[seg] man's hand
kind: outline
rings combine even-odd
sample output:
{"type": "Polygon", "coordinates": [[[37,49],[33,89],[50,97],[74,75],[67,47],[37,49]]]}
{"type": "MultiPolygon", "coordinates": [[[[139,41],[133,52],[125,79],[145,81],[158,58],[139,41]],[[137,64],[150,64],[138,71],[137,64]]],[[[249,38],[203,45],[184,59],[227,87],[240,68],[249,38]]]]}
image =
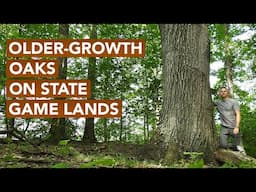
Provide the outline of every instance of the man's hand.
{"type": "Polygon", "coordinates": [[[236,126],[233,130],[233,134],[238,134],[239,132],[239,128],[237,127],[236,126]]]}

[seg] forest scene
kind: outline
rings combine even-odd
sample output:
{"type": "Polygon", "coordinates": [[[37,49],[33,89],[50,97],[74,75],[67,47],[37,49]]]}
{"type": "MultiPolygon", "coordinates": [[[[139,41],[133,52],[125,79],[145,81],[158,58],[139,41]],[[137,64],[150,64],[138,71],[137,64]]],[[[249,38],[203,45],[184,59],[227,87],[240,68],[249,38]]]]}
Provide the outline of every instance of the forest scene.
{"type": "MultiPolygon", "coordinates": [[[[81,24],[0,24],[0,134],[0,168],[158,168],[256,168],[256,162],[256,24],[81,24]],[[59,58],[59,75],[55,79],[64,80],[91,80],[91,96],[87,99],[100,100],[106,100],[117,99],[122,100],[122,113],[120,118],[84,118],[33,118],[7,117],[6,101],[16,98],[8,98],[6,94],[7,87],[6,83],[8,78],[6,74],[7,67],[6,43],[8,39],[141,39],[145,40],[145,57],[73,57],[59,58]],[[224,98],[225,90],[232,101],[237,102],[237,107],[229,114],[236,118],[234,127],[225,127],[216,102],[224,98]],[[244,149],[243,153],[230,147],[222,147],[220,140],[229,135],[227,142],[234,142],[237,134],[234,129],[239,133],[240,143],[244,149]],[[223,133],[223,126],[232,133],[223,133]]],[[[21,58],[11,58],[17,60],[21,58]]]]}

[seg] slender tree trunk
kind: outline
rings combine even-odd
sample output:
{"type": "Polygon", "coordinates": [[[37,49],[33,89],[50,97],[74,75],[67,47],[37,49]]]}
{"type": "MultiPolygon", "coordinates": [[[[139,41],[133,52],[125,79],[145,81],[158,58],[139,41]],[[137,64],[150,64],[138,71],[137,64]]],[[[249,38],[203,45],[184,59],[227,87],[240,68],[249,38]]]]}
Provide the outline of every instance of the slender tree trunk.
{"type": "Polygon", "coordinates": [[[225,54],[224,65],[226,72],[226,76],[227,84],[229,88],[231,98],[232,97],[233,97],[234,90],[233,89],[234,84],[233,81],[233,74],[232,55],[232,51],[230,47],[230,41],[231,41],[229,33],[229,24],[224,24],[225,34],[225,42],[224,46],[225,54]]]}
{"type": "Polygon", "coordinates": [[[6,125],[7,125],[7,138],[11,139],[12,137],[12,131],[13,133],[15,126],[14,128],[15,122],[15,118],[9,118],[6,125]]]}
{"type": "MultiPolygon", "coordinates": [[[[94,118],[87,118],[85,124],[85,126],[83,138],[83,142],[88,143],[92,143],[97,142],[95,135],[94,124],[94,118]]],[[[87,98],[89,99],[94,99],[95,97],[95,93],[96,75],[96,58],[89,58],[88,76],[88,78],[91,82],[91,96],[87,98]]],[[[91,37],[92,39],[96,39],[97,37],[97,25],[93,24],[92,27],[91,33],[91,37]]]]}
{"type": "Polygon", "coordinates": [[[147,137],[147,142],[148,142],[150,137],[149,124],[149,115],[147,112],[146,117],[146,123],[147,137]]]}
{"type": "MultiPolygon", "coordinates": [[[[123,111],[125,112],[121,115],[120,122],[120,130],[119,141],[122,142],[123,138],[123,129],[124,131],[123,126],[123,115],[126,114],[126,111],[123,111]]],[[[120,62],[118,60],[118,65],[117,66],[120,71],[120,74],[122,74],[122,66],[120,62]]],[[[123,102],[124,98],[122,90],[120,90],[120,97],[123,102]]],[[[121,78],[122,80],[122,75],[121,78]]],[[[127,109],[123,109],[125,110],[127,109]]]]}
{"type": "Polygon", "coordinates": [[[159,100],[160,93],[159,89],[161,88],[160,85],[160,81],[161,80],[157,79],[157,76],[158,72],[157,67],[154,72],[154,78],[155,76],[154,83],[154,95],[153,99],[154,107],[154,114],[155,118],[152,126],[152,130],[151,137],[154,137],[154,133],[156,132],[157,124],[159,122],[160,112],[160,108],[161,102],[159,100]]]}
{"type": "Polygon", "coordinates": [[[159,103],[158,99],[159,95],[159,87],[158,80],[155,76],[154,85],[154,98],[153,96],[154,110],[155,120],[153,126],[152,125],[153,131],[156,129],[156,122],[158,121],[159,113],[159,107],[158,109],[159,103]]]}
{"type": "MultiPolygon", "coordinates": [[[[124,142],[128,141],[127,140],[127,130],[125,128],[124,135],[124,142]]],[[[127,127],[126,126],[126,128],[127,128],[127,127]]]]}
{"type": "MultiPolygon", "coordinates": [[[[148,96],[149,98],[148,94],[149,95],[148,91],[146,91],[145,102],[145,107],[144,111],[145,115],[144,114],[145,122],[145,134],[146,132],[145,137],[145,143],[147,143],[149,139],[149,121],[148,123],[149,119],[149,112],[150,114],[149,107],[149,100],[148,96]]],[[[146,90],[149,90],[149,84],[147,81],[147,85],[146,90]]]]}
{"type": "Polygon", "coordinates": [[[143,136],[144,140],[144,144],[145,143],[147,142],[147,138],[145,137],[147,137],[146,130],[146,115],[144,111],[143,122],[143,134],[144,138],[143,136]]]}
{"type": "Polygon", "coordinates": [[[127,142],[129,140],[129,136],[130,132],[129,134],[130,130],[129,132],[130,122],[130,118],[129,120],[126,116],[125,120],[126,124],[125,122],[126,125],[124,131],[124,142],[127,142]]]}
{"type": "Polygon", "coordinates": [[[104,142],[108,142],[109,140],[109,131],[107,125],[107,120],[105,117],[103,121],[104,136],[104,142]]]}
{"type": "Polygon", "coordinates": [[[122,142],[123,128],[123,118],[121,115],[120,122],[120,130],[119,141],[122,142]]]}
{"type": "MultiPolygon", "coordinates": [[[[53,118],[51,121],[51,125],[49,141],[51,143],[57,144],[60,140],[67,139],[68,137],[66,129],[66,119],[64,118],[53,118]]],[[[59,79],[66,79],[67,77],[67,58],[58,58],[59,62],[59,79]]],[[[69,36],[69,24],[59,24],[59,32],[60,38],[68,38],[69,36]]],[[[62,99],[66,99],[64,98],[59,98],[62,99]]]]}
{"type": "Polygon", "coordinates": [[[149,116],[150,115],[146,114],[144,116],[144,143],[147,143],[150,137],[149,128],[149,124],[148,119],[149,121],[149,116]]]}
{"type": "Polygon", "coordinates": [[[168,161],[175,161],[182,157],[184,152],[203,152],[206,160],[213,160],[213,153],[216,148],[215,130],[213,116],[213,107],[210,94],[209,73],[209,51],[208,32],[207,25],[201,24],[164,24],[160,25],[162,45],[163,63],[163,105],[160,117],[160,124],[154,137],[153,142],[157,143],[163,151],[161,153],[163,158],[168,161]]]}

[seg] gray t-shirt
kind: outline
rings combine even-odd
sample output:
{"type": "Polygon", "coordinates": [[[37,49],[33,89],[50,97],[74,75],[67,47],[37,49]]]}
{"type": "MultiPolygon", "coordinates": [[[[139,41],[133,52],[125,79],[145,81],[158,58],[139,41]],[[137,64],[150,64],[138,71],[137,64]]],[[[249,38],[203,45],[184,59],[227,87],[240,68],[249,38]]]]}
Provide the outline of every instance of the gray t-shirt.
{"type": "Polygon", "coordinates": [[[233,99],[229,98],[222,100],[215,102],[215,104],[217,107],[219,114],[220,112],[220,117],[221,125],[222,125],[229,128],[235,128],[236,124],[236,117],[235,110],[239,110],[240,108],[238,102],[233,99]]]}

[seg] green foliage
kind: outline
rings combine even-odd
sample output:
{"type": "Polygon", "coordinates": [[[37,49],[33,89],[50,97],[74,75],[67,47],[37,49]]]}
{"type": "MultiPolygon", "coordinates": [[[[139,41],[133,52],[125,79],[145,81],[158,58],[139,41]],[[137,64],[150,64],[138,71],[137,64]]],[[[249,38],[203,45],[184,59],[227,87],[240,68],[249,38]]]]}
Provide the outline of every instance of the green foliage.
{"type": "Polygon", "coordinates": [[[190,168],[203,168],[204,166],[204,160],[202,159],[198,159],[200,160],[196,160],[189,162],[189,163],[187,167],[190,168]]]}
{"type": "MultiPolygon", "coordinates": [[[[150,139],[158,121],[157,117],[160,110],[163,92],[161,83],[162,75],[161,41],[159,28],[157,24],[98,24],[97,27],[98,38],[134,38],[132,39],[141,38],[146,40],[146,54],[144,58],[96,58],[96,74],[97,80],[95,90],[95,95],[96,99],[123,99],[123,114],[122,119],[107,119],[107,122],[101,119],[97,120],[95,125],[96,137],[102,142],[105,137],[108,141],[121,139],[125,142],[142,143],[150,139]]],[[[225,57],[225,51],[224,51],[226,40],[229,40],[228,45],[232,51],[231,56],[234,70],[233,77],[235,84],[255,78],[255,73],[256,64],[255,59],[256,49],[255,45],[256,39],[256,35],[247,41],[234,40],[234,37],[250,30],[256,30],[255,24],[229,24],[229,33],[225,35],[225,29],[223,24],[210,24],[209,29],[211,45],[211,62],[216,61],[224,61],[225,57]]],[[[0,89],[4,88],[6,79],[5,74],[5,59],[6,39],[11,38],[40,38],[44,39],[59,38],[59,28],[58,24],[0,24],[0,73],[3,74],[0,78],[0,89]]],[[[249,108],[242,108],[241,111],[242,118],[241,129],[244,135],[244,144],[249,154],[256,156],[255,112],[249,108]]],[[[88,65],[88,58],[68,58],[68,79],[87,79],[88,65]]],[[[31,119],[29,128],[26,132],[26,137],[40,140],[44,140],[49,132],[50,119],[31,119]]],[[[84,38],[89,36],[92,24],[70,24],[70,38],[84,38]]],[[[235,92],[240,101],[243,105],[248,107],[255,99],[255,91],[245,92],[235,85],[235,92]]],[[[65,123],[67,130],[68,139],[81,139],[77,136],[78,128],[69,118],[65,123]]],[[[215,86],[216,88],[226,83],[225,72],[223,68],[213,73],[219,80],[215,86]]],[[[59,150],[60,154],[69,155],[68,140],[59,142],[59,150]]],[[[23,120],[16,118],[19,130],[24,130],[23,120]]],[[[5,97],[0,95],[0,105],[5,107],[5,97]]]]}
{"type": "Polygon", "coordinates": [[[144,161],[139,161],[134,158],[125,156],[120,154],[115,154],[117,155],[105,156],[99,155],[95,155],[90,157],[90,162],[84,163],[83,163],[78,167],[83,168],[97,168],[101,167],[112,168],[133,168],[137,167],[141,168],[146,167],[157,167],[156,162],[144,161]]]}
{"type": "MultiPolygon", "coordinates": [[[[256,96],[254,88],[250,90],[245,91],[246,83],[243,84],[243,88],[241,83],[245,82],[249,80],[255,80],[255,73],[254,69],[255,65],[255,49],[256,35],[254,35],[250,38],[243,40],[236,38],[240,35],[247,32],[251,32],[256,30],[255,25],[251,24],[229,24],[226,32],[223,24],[216,24],[212,25],[209,25],[209,29],[211,45],[211,62],[218,61],[222,61],[224,64],[227,54],[232,62],[232,77],[234,85],[234,89],[235,97],[241,105],[241,118],[240,129],[243,135],[243,141],[247,154],[256,157],[256,151],[255,147],[256,143],[255,127],[256,123],[255,114],[255,102],[256,96]]],[[[226,68],[222,68],[217,71],[211,74],[218,78],[218,82],[214,85],[217,89],[221,86],[227,84],[226,72],[226,68]]]]}
{"type": "Polygon", "coordinates": [[[214,25],[216,26],[216,32],[217,42],[222,42],[223,40],[224,38],[225,40],[225,29],[224,24],[218,24],[214,25]]]}
{"type": "Polygon", "coordinates": [[[247,154],[251,156],[256,157],[256,148],[255,150],[256,142],[256,133],[255,129],[256,121],[255,116],[256,118],[256,111],[251,111],[249,107],[245,105],[242,105],[241,108],[241,112],[242,116],[241,120],[241,124],[240,128],[243,136],[243,141],[247,154]]]}
{"type": "Polygon", "coordinates": [[[65,163],[58,163],[53,165],[52,164],[51,168],[68,168],[71,166],[69,164],[65,163]]]}
{"type": "Polygon", "coordinates": [[[15,162],[18,160],[11,154],[9,154],[5,156],[1,159],[4,161],[11,162],[15,162]]]}
{"type": "Polygon", "coordinates": [[[130,142],[138,141],[138,137],[143,137],[143,119],[139,124],[138,122],[146,116],[148,117],[147,122],[144,123],[151,129],[156,126],[156,109],[157,103],[160,103],[159,99],[161,92],[160,80],[161,76],[157,71],[161,71],[161,52],[160,34],[158,25],[148,24],[117,24],[105,25],[97,25],[99,38],[142,38],[146,40],[146,54],[144,58],[99,58],[96,63],[97,75],[97,80],[95,94],[96,98],[103,99],[115,99],[119,98],[124,100],[122,125],[121,125],[121,120],[107,120],[106,125],[104,120],[97,121],[95,128],[98,141],[109,140],[117,140],[120,138],[130,142]],[[119,132],[122,128],[122,133],[119,132]],[[136,131],[136,134],[131,134],[136,131]]]}
{"type": "Polygon", "coordinates": [[[66,146],[69,142],[71,140],[62,140],[60,141],[59,141],[58,145],[62,146],[66,146]]]}
{"type": "Polygon", "coordinates": [[[67,145],[61,145],[63,146],[58,146],[56,149],[57,155],[67,157],[67,156],[71,156],[75,154],[75,152],[74,148],[67,145]]]}
{"type": "Polygon", "coordinates": [[[203,153],[201,152],[184,152],[184,155],[188,160],[186,164],[187,164],[186,167],[189,168],[203,168],[204,166],[203,153]]]}
{"type": "Polygon", "coordinates": [[[220,133],[221,125],[220,123],[216,123],[216,134],[219,138],[220,133]]]}
{"type": "Polygon", "coordinates": [[[230,161],[228,161],[224,163],[220,168],[237,168],[237,166],[230,161]]]}
{"type": "Polygon", "coordinates": [[[168,165],[168,167],[173,168],[203,168],[205,167],[205,163],[203,159],[203,153],[201,152],[184,152],[183,155],[184,155],[182,159],[181,159],[177,162],[173,164],[168,165]]]}
{"type": "MultiPolygon", "coordinates": [[[[103,129],[103,122],[99,121],[95,127],[96,131],[96,135],[101,141],[105,137],[109,140],[119,140],[119,138],[129,142],[135,142],[140,143],[150,138],[152,134],[152,130],[156,127],[157,117],[156,112],[160,105],[162,92],[161,77],[162,79],[161,45],[160,32],[157,24],[97,24],[97,34],[99,39],[114,39],[123,38],[128,39],[130,38],[135,39],[140,38],[146,40],[146,54],[144,58],[96,58],[96,74],[97,80],[94,94],[96,99],[122,99],[125,103],[123,107],[123,119],[108,120],[107,124],[108,126],[106,130],[103,129]],[[147,120],[143,122],[145,116],[147,120]],[[146,135],[144,133],[147,126],[146,135]]],[[[5,62],[6,58],[5,53],[6,39],[15,38],[52,39],[59,38],[59,24],[0,24],[0,71],[2,75],[0,78],[0,88],[4,88],[6,79],[5,74],[5,62]]],[[[25,133],[27,137],[32,139],[43,140],[47,139],[49,132],[49,126],[51,123],[51,119],[31,119],[29,126],[25,133]]],[[[67,79],[87,79],[88,65],[88,58],[68,58],[67,79]]],[[[69,24],[69,37],[80,39],[89,37],[92,25],[90,24],[69,24]]],[[[67,130],[68,139],[80,139],[77,135],[77,125],[75,125],[68,119],[65,123],[67,130]]],[[[19,130],[24,130],[25,128],[23,119],[16,120],[19,130]]],[[[5,97],[1,96],[0,105],[5,105],[5,97]]]]}
{"type": "Polygon", "coordinates": [[[243,161],[237,166],[240,168],[256,168],[256,166],[255,162],[249,161],[243,161]]]}
{"type": "Polygon", "coordinates": [[[45,39],[49,39],[58,38],[59,34],[58,28],[58,24],[21,24],[20,27],[20,33],[19,35],[23,38],[32,38],[37,39],[35,38],[45,39]]]}

